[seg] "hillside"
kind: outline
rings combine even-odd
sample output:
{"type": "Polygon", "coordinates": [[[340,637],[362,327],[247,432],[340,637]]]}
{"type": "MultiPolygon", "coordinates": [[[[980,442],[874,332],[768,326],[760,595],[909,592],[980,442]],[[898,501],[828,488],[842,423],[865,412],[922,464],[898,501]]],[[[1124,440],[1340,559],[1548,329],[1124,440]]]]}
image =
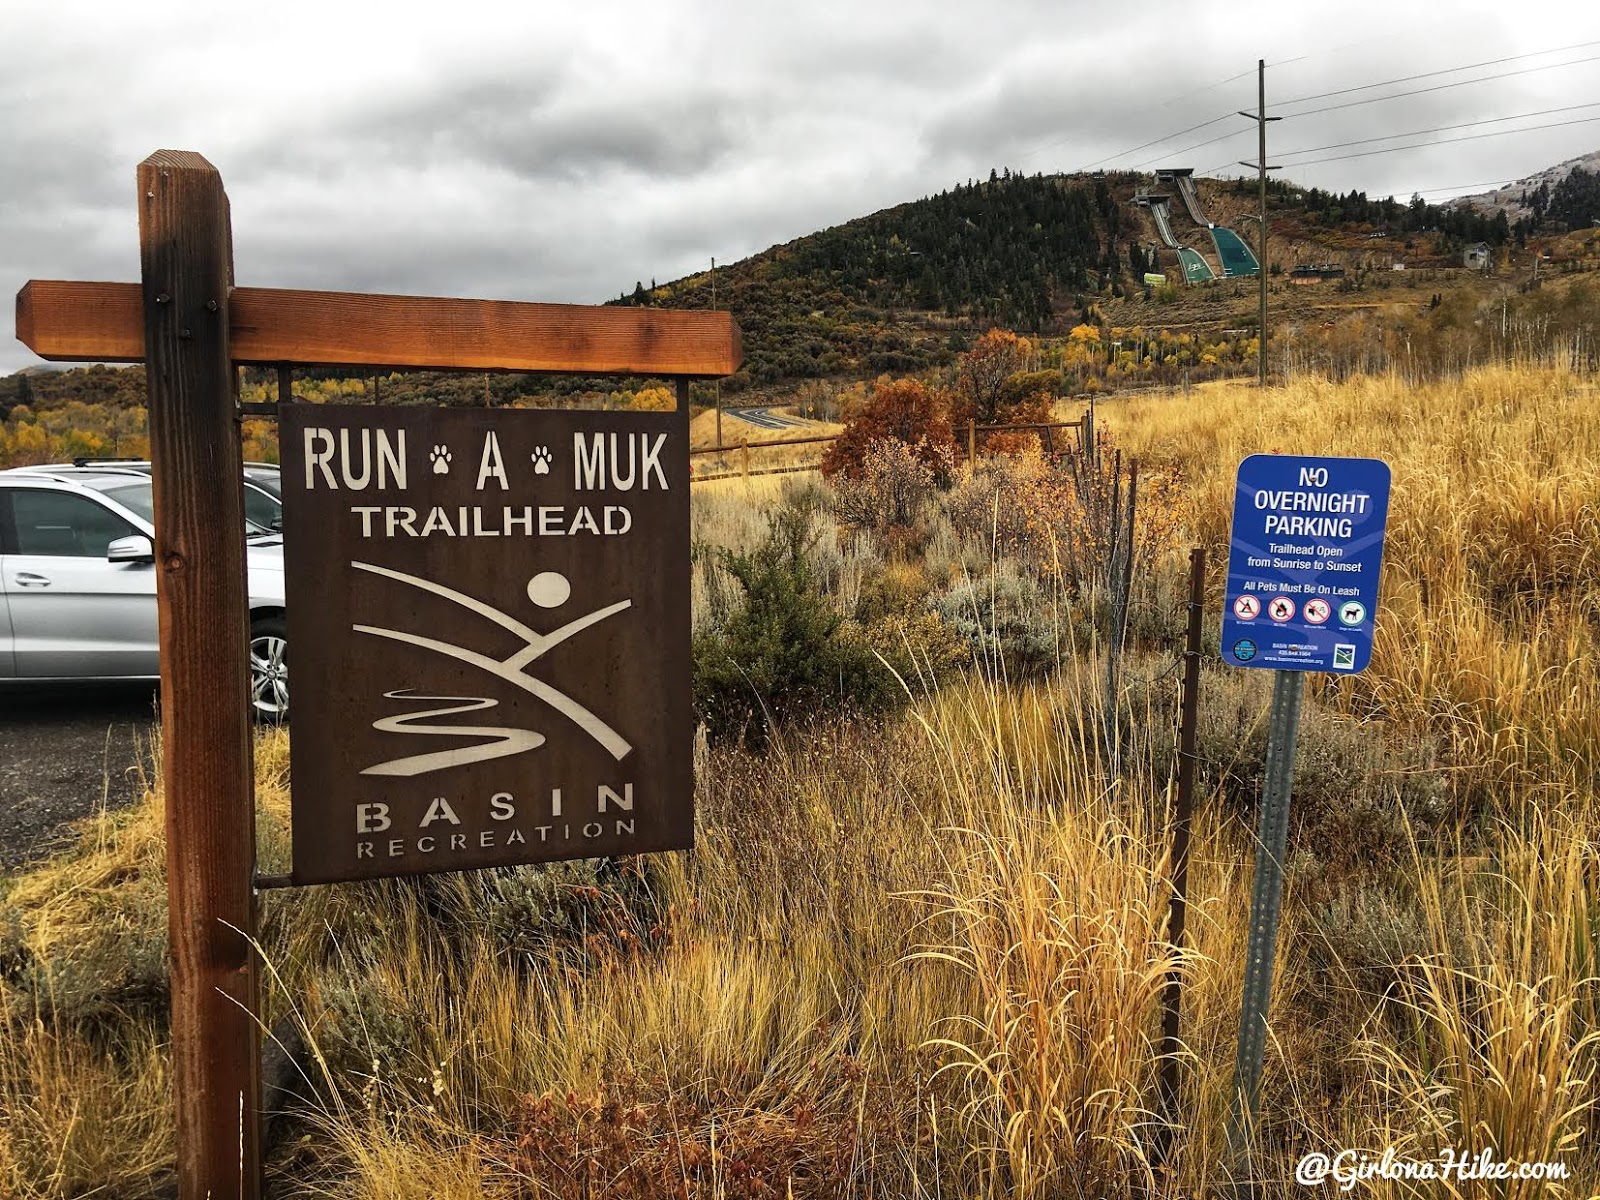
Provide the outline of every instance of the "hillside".
{"type": "MultiPolygon", "coordinates": [[[[1247,277],[1183,286],[1181,267],[1134,196],[1167,187],[1148,175],[1028,176],[997,170],[989,176],[777,245],[716,271],[715,306],[730,309],[743,327],[746,363],[720,390],[744,403],[823,400],[857,380],[944,370],[975,335],[997,324],[1033,337],[1041,367],[1059,369],[1064,393],[1208,379],[1246,372],[1254,356],[1257,285],[1247,277]],[[1152,289],[1142,282],[1149,272],[1165,274],[1170,284],[1152,289]]],[[[1412,344],[1420,314],[1444,308],[1432,325],[1467,319],[1527,271],[1537,253],[1558,273],[1594,269],[1600,248],[1586,233],[1564,233],[1585,194],[1572,189],[1595,179],[1574,163],[1557,185],[1513,225],[1504,211],[1324,192],[1273,180],[1267,261],[1276,335],[1328,340],[1350,325],[1350,340],[1412,344]],[[1462,268],[1462,249],[1482,241],[1493,247],[1495,273],[1462,268]],[[1386,313],[1377,339],[1369,319],[1386,313]]],[[[21,405],[31,421],[49,417],[46,440],[0,427],[1,460],[36,454],[127,452],[142,432],[110,414],[143,404],[143,370],[94,367],[60,371],[25,371],[0,379],[0,421],[21,405]]],[[[560,377],[323,369],[297,372],[297,395],[462,405],[533,403],[558,395],[577,403],[650,407],[666,401],[649,383],[560,377]]],[[[1251,218],[1259,202],[1252,182],[1198,179],[1202,215],[1256,243],[1251,218]]],[[[640,282],[612,303],[687,308],[713,306],[712,275],[707,271],[646,289],[640,282]]],[[[1174,202],[1174,235],[1216,266],[1211,234],[1174,202]]],[[[268,372],[244,372],[243,398],[266,401],[276,394],[268,372]]],[[[712,399],[708,385],[696,388],[697,403],[712,399]]]]}
{"type": "MultiPolygon", "coordinates": [[[[794,240],[717,270],[717,305],[731,309],[744,330],[747,365],[728,386],[768,385],[789,379],[918,370],[944,360],[955,334],[996,324],[1031,332],[1055,327],[1062,312],[1076,313],[1107,277],[1127,266],[1118,256],[1128,211],[1104,179],[1091,182],[1055,177],[1012,175],[1007,171],[794,240]]],[[[711,307],[710,270],[647,290],[640,286],[617,302],[683,308],[711,307]]]]}
{"type": "MultiPolygon", "coordinates": [[[[717,306],[731,309],[745,330],[746,366],[723,390],[768,389],[806,379],[919,371],[947,364],[971,335],[997,323],[1050,341],[1080,325],[1198,327],[1212,340],[1255,323],[1254,284],[1237,279],[1152,292],[1140,283],[1148,270],[1181,280],[1181,268],[1134,197],[1157,186],[1149,175],[1029,176],[1004,172],[788,242],[717,271],[717,306]]],[[[1357,273],[1405,267],[1446,273],[1461,266],[1460,247],[1480,241],[1503,247],[1512,235],[1504,217],[1392,199],[1376,200],[1356,191],[1340,195],[1273,181],[1268,262],[1274,278],[1301,264],[1333,264],[1343,268],[1354,286],[1357,273]]],[[[1258,206],[1253,184],[1196,180],[1204,215],[1256,242],[1246,217],[1258,206]]],[[[709,270],[648,289],[639,284],[616,303],[698,308],[712,306],[709,270]]],[[[1174,203],[1173,226],[1179,239],[1216,264],[1216,253],[1208,235],[1174,203]]],[[[1415,282],[1433,292],[1454,282],[1431,275],[1415,282]]]]}

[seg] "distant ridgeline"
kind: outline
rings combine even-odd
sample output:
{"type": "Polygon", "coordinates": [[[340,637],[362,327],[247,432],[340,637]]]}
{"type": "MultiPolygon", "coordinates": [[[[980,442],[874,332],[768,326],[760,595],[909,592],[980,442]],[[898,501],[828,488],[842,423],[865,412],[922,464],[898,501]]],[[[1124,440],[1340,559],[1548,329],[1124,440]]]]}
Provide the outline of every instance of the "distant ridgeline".
{"type": "MultiPolygon", "coordinates": [[[[1315,188],[1303,188],[1287,181],[1270,180],[1269,187],[1271,215],[1299,209],[1307,223],[1331,229],[1355,225],[1367,225],[1395,234],[1430,232],[1440,235],[1435,249],[1440,255],[1479,241],[1501,246],[1514,235],[1523,236],[1533,228],[1512,229],[1503,210],[1485,214],[1469,207],[1428,204],[1416,195],[1407,204],[1391,198],[1374,199],[1355,189],[1344,195],[1315,188]]],[[[1234,191],[1253,196],[1258,185],[1253,179],[1236,182],[1234,191]]]]}

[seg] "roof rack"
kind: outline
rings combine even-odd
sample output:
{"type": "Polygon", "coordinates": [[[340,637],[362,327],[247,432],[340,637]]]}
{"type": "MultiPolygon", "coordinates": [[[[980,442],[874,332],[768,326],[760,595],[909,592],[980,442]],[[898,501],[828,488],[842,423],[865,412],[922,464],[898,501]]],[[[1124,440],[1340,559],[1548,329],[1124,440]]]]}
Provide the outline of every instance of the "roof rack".
{"type": "Polygon", "coordinates": [[[49,475],[61,481],[72,481],[79,472],[86,474],[119,475],[141,478],[150,478],[149,465],[141,460],[99,460],[89,459],[81,462],[27,465],[6,469],[10,472],[28,473],[34,475],[49,475]]]}
{"type": "Polygon", "coordinates": [[[54,482],[67,483],[73,482],[70,476],[60,474],[59,469],[46,466],[20,466],[0,471],[0,478],[11,476],[22,476],[54,482]]]}

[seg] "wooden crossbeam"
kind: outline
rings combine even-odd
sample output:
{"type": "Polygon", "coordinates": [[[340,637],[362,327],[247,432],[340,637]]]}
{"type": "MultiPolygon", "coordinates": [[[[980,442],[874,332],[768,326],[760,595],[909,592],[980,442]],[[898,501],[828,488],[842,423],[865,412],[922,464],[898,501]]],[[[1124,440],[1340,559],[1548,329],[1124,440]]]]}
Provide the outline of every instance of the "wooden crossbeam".
{"type": "MultiPolygon", "coordinates": [[[[232,291],[228,302],[234,363],[395,367],[721,378],[737,370],[743,358],[740,330],[729,313],[269,289],[239,287],[232,291]]],[[[145,359],[143,302],[139,284],[32,280],[19,291],[16,302],[16,336],[36,354],[51,361],[137,362],[145,359]]]]}

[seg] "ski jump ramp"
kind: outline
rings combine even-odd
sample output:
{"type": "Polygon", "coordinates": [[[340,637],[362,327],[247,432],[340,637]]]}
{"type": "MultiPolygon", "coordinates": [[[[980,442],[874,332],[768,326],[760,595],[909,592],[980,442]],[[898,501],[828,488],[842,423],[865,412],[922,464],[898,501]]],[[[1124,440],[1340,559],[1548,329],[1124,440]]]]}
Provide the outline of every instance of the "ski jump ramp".
{"type": "Polygon", "coordinates": [[[1176,186],[1190,218],[1198,225],[1209,228],[1211,224],[1202,212],[1194,182],[1192,168],[1160,170],[1156,173],[1158,181],[1172,183],[1176,186]]]}
{"type": "Polygon", "coordinates": [[[1204,282],[1216,278],[1215,273],[1200,253],[1178,241],[1173,232],[1170,219],[1169,197],[1161,195],[1142,194],[1133,198],[1136,204],[1150,212],[1161,240],[1167,248],[1176,252],[1186,283],[1204,282]]]}
{"type": "Polygon", "coordinates": [[[1226,277],[1253,276],[1260,274],[1260,265],[1247,243],[1232,230],[1218,226],[1210,226],[1209,230],[1226,277]]]}
{"type": "Polygon", "coordinates": [[[1261,267],[1249,246],[1239,235],[1230,229],[1216,225],[1207,219],[1200,206],[1191,168],[1171,168],[1156,171],[1157,181],[1175,184],[1189,216],[1195,223],[1209,232],[1225,277],[1255,276],[1260,273],[1261,267]]]}
{"type": "Polygon", "coordinates": [[[1169,196],[1144,194],[1134,198],[1137,205],[1146,209],[1150,212],[1162,241],[1167,248],[1176,250],[1182,246],[1173,233],[1170,221],[1169,196]]]}
{"type": "Polygon", "coordinates": [[[1215,274],[1209,264],[1197,250],[1181,245],[1177,250],[1179,260],[1184,272],[1185,281],[1191,284],[1215,279],[1215,274]]]}

